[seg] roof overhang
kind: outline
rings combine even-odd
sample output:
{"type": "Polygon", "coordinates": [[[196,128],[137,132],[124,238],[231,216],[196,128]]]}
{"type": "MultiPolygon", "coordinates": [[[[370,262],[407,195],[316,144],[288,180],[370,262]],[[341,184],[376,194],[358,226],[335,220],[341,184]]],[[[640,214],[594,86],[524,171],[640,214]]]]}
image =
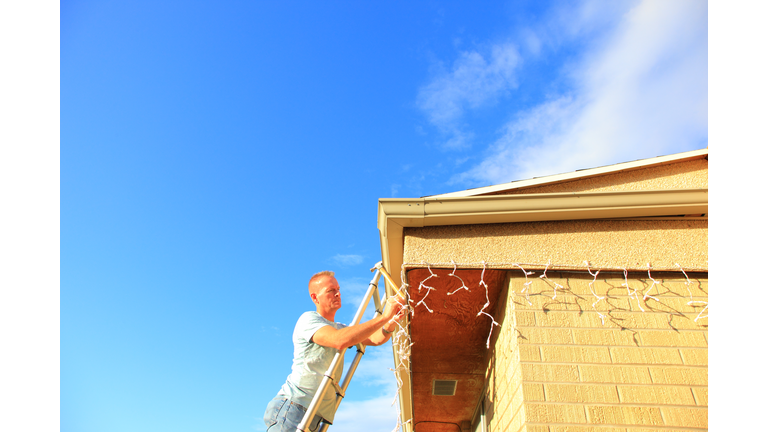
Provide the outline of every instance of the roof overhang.
{"type": "MultiPolygon", "coordinates": [[[[662,217],[680,217],[686,215],[700,215],[708,213],[708,189],[679,189],[673,190],[605,192],[550,193],[544,194],[502,195],[459,197],[429,197],[414,199],[379,199],[378,218],[383,263],[398,286],[402,284],[401,274],[404,252],[404,228],[416,227],[569,220],[662,217]]],[[[399,394],[400,410],[403,420],[413,418],[413,400],[410,376],[403,374],[399,394]]],[[[398,352],[394,351],[395,364],[399,364],[398,352]]],[[[404,425],[405,432],[413,430],[409,425],[404,425]]]]}
{"type": "Polygon", "coordinates": [[[543,221],[597,219],[676,216],[708,213],[708,189],[680,189],[676,190],[561,193],[438,198],[430,197],[414,199],[380,199],[378,209],[378,225],[384,266],[390,271],[395,282],[401,284],[399,271],[403,263],[404,231],[405,227],[417,227],[543,221]]]}

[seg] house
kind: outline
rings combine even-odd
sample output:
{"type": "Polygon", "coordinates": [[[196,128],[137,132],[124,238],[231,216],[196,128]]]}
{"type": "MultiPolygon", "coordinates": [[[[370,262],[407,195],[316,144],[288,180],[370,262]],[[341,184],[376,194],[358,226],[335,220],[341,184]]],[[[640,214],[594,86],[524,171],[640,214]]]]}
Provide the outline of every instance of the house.
{"type": "Polygon", "coordinates": [[[405,285],[414,311],[393,344],[402,426],[405,432],[487,431],[491,432],[707,430],[708,149],[684,153],[416,199],[379,199],[378,221],[383,261],[397,284],[405,285]]]}

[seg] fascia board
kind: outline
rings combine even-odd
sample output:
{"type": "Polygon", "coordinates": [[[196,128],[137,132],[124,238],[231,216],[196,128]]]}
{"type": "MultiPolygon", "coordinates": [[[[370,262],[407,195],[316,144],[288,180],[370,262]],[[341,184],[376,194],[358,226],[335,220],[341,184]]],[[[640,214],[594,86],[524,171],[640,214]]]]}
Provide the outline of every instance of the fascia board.
{"type": "Polygon", "coordinates": [[[708,156],[708,148],[699,150],[623,163],[559,174],[517,181],[437,195],[430,196],[425,198],[469,197],[498,192],[569,181],[603,175],[643,168],[649,168],[657,165],[682,162],[702,158],[708,156]]]}
{"type": "Polygon", "coordinates": [[[397,283],[401,283],[399,271],[403,254],[403,227],[416,227],[423,226],[425,203],[423,199],[380,199],[378,209],[378,227],[380,234],[380,242],[382,250],[382,261],[384,266],[397,283]],[[400,262],[391,263],[391,257],[400,257],[400,262]]]}

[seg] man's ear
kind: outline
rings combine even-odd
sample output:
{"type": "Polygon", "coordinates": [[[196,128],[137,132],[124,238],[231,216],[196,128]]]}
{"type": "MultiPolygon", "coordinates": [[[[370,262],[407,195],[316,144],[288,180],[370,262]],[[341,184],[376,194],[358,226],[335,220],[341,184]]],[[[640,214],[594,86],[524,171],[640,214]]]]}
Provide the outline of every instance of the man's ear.
{"type": "Polygon", "coordinates": [[[316,293],[310,293],[311,301],[312,299],[313,303],[316,303],[317,295],[316,293]]]}

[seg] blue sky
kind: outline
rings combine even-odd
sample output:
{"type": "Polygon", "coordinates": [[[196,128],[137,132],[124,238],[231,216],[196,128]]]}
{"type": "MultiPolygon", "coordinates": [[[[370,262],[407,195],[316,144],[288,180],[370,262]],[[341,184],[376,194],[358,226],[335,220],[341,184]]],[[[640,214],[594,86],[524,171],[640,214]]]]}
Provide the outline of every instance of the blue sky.
{"type": "MultiPolygon", "coordinates": [[[[312,307],[305,288],[310,274],[327,269],[336,270],[346,304],[336,318],[348,323],[372,273],[367,270],[381,259],[376,220],[377,198],[425,196],[708,147],[708,3],[700,1],[490,1],[486,2],[298,2],[65,1],[60,4],[60,84],[60,113],[53,137],[60,139],[60,208],[60,244],[55,242],[60,266],[60,429],[65,432],[139,431],[262,431],[262,412],[290,371],[292,327],[299,315],[312,307]]],[[[369,431],[392,431],[396,422],[390,346],[370,350],[337,418],[336,431],[354,431],[365,420],[369,431]]]]}
{"type": "MultiPolygon", "coordinates": [[[[368,269],[381,259],[376,224],[377,198],[422,196],[707,147],[707,11],[705,3],[632,2],[606,3],[497,2],[479,8],[467,2],[401,4],[338,2],[82,2],[61,4],[61,430],[65,432],[263,430],[262,411],[290,372],[292,328],[299,314],[313,307],[305,291],[309,275],[324,269],[336,270],[347,304],[336,318],[347,323],[370,276],[368,269]]],[[[359,421],[381,418],[366,431],[393,430],[396,414],[389,406],[395,395],[388,346],[370,351],[360,378],[354,382],[334,430],[359,430],[359,421]]]]}

